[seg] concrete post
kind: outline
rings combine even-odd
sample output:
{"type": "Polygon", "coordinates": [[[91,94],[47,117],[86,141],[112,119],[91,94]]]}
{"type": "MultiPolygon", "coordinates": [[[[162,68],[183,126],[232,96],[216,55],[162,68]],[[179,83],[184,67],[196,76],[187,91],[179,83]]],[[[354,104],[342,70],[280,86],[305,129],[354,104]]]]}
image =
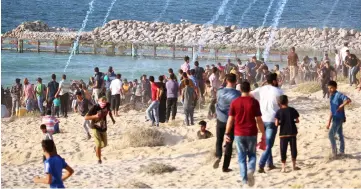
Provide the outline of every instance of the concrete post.
{"type": "Polygon", "coordinates": [[[136,57],[137,55],[137,46],[136,45],[132,43],[131,45],[132,51],[131,55],[132,57],[136,57]]]}
{"type": "Polygon", "coordinates": [[[173,59],[175,59],[175,57],[176,45],[173,45],[172,56],[173,59]]]}
{"type": "Polygon", "coordinates": [[[54,40],[54,53],[58,53],[57,52],[58,41],[56,40],[54,40]]]}
{"type": "Polygon", "coordinates": [[[93,53],[94,55],[97,54],[97,41],[93,41],[93,53]]]}
{"type": "Polygon", "coordinates": [[[153,53],[154,59],[157,55],[156,51],[157,45],[154,45],[153,48],[153,53]]]}
{"type": "Polygon", "coordinates": [[[40,40],[37,40],[37,52],[40,53],[40,40]]]}

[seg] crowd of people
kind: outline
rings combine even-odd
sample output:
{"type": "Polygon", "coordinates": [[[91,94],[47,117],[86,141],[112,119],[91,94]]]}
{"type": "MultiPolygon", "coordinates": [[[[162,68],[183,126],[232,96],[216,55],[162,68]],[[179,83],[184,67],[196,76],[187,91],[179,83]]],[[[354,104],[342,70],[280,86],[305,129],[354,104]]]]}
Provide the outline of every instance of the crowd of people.
{"type": "MultiPolygon", "coordinates": [[[[38,78],[36,84],[32,84],[25,78],[22,86],[20,79],[16,79],[10,90],[12,101],[11,114],[15,115],[23,103],[27,111],[33,111],[37,110],[43,114],[41,130],[45,135],[43,145],[46,166],[56,166],[55,170],[51,167],[47,173],[47,179],[49,174],[52,178],[51,183],[63,188],[62,182],[74,172],[62,159],[58,159],[54,142],[51,135],[60,132],[59,125],[60,121],[56,117],[67,118],[69,109],[79,114],[84,118],[83,126],[87,139],[94,138],[95,142],[94,150],[99,164],[102,164],[101,149],[107,146],[107,115],[115,125],[115,118],[121,115],[119,108],[122,104],[141,104],[147,107],[145,114],[145,121],[149,121],[151,126],[159,127],[159,123],[166,123],[176,119],[178,107],[180,103],[184,114],[184,125],[190,126],[195,124],[194,111],[196,106],[204,106],[208,98],[208,119],[216,119],[216,160],[212,166],[217,169],[223,156],[222,172],[231,172],[230,165],[233,141],[236,145],[243,183],[252,186],[254,182],[254,173],[256,169],[256,147],[264,150],[259,162],[258,173],[265,173],[265,167],[271,170],[276,168],[272,156],[272,150],[279,127],[279,132],[281,151],[282,171],[286,172],[286,151],[289,143],[292,153],[293,170],[299,170],[296,164],[297,152],[296,136],[297,130],[296,123],[300,123],[298,110],[288,106],[288,97],[284,95],[281,86],[285,84],[294,85],[299,79],[307,81],[314,80],[320,81],[325,97],[330,98],[331,106],[330,120],[327,124],[333,155],[336,156],[337,152],[334,136],[338,133],[341,143],[339,153],[344,154],[344,140],[342,132],[342,125],[346,119],[343,108],[352,100],[337,91],[337,85],[335,81],[338,73],[350,73],[343,75],[349,77],[350,86],[358,83],[356,76],[361,63],[359,59],[351,53],[346,43],[336,58],[335,66],[331,66],[331,61],[326,53],[320,63],[315,57],[313,61],[306,56],[300,61],[294,47],[290,49],[287,67],[281,70],[279,65],[275,65],[272,71],[263,60],[259,60],[254,56],[244,65],[239,58],[236,65],[229,59],[226,64],[206,65],[205,70],[196,60],[191,68],[189,56],[184,57],[184,63],[178,71],[178,75],[170,68],[167,75],[161,75],[157,79],[153,76],[142,75],[139,82],[136,78],[130,83],[110,67],[106,73],[101,73],[98,67],[94,68],[94,76],[89,79],[88,85],[81,81],[68,82],[66,74],[62,75],[62,79],[58,84],[55,73],[51,75],[52,80],[46,85],[42,83],[42,79],[38,78]],[[68,174],[61,180],[61,168],[68,170],[68,174]],[[257,144],[257,135],[261,131],[261,141],[257,144]]],[[[201,128],[197,134],[198,139],[207,139],[214,135],[205,129],[208,122],[201,120],[199,124],[201,128]]],[[[33,181],[40,183],[49,183],[48,180],[37,178],[33,181]]]]}

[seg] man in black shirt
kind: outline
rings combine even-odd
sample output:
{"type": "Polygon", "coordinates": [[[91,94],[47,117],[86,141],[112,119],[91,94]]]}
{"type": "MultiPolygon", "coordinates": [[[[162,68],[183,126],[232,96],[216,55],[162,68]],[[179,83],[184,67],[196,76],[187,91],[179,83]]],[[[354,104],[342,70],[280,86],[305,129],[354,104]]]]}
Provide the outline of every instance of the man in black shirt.
{"type": "Polygon", "coordinates": [[[97,67],[95,68],[94,69],[95,74],[94,77],[93,94],[93,97],[95,101],[99,101],[97,100],[102,96],[100,96],[103,90],[104,86],[104,74],[101,72],[100,72],[98,67],[97,67]]]}
{"type": "Polygon", "coordinates": [[[336,69],[332,66],[330,66],[330,64],[329,60],[326,60],[324,66],[320,71],[321,79],[321,85],[323,92],[323,98],[325,98],[327,94],[327,98],[329,98],[329,95],[328,86],[327,86],[329,81],[332,80],[332,73],[336,74],[336,80],[337,78],[337,73],[336,69]]]}
{"type": "Polygon", "coordinates": [[[297,149],[296,136],[298,132],[297,130],[296,123],[299,123],[299,114],[296,109],[292,108],[293,107],[288,107],[288,98],[286,95],[282,95],[279,99],[280,109],[276,112],[275,119],[275,124],[276,126],[280,126],[280,134],[279,132],[280,140],[281,158],[282,164],[282,168],[281,172],[286,172],[285,168],[286,166],[286,158],[288,143],[290,143],[293,166],[293,171],[300,170],[296,165],[297,149]]]}
{"type": "Polygon", "coordinates": [[[85,116],[85,120],[91,120],[91,127],[93,131],[94,139],[96,144],[95,149],[96,155],[98,159],[98,163],[100,164],[102,163],[101,156],[101,148],[103,148],[107,146],[107,120],[106,118],[108,114],[112,120],[113,124],[115,124],[115,121],[112,115],[110,108],[110,103],[107,102],[106,97],[102,97],[98,100],[98,104],[94,105],[85,116]]]}
{"type": "MultiPolygon", "coordinates": [[[[79,110],[80,115],[83,117],[87,114],[89,110],[89,106],[92,105],[93,105],[88,99],[84,98],[84,97],[81,91],[77,91],[76,94],[77,101],[74,110],[74,112],[78,112],[79,110]]],[[[83,126],[85,131],[87,135],[87,136],[88,141],[91,137],[90,132],[89,134],[90,121],[88,120],[84,120],[83,126]]]]}
{"type": "MultiPolygon", "coordinates": [[[[51,79],[52,77],[52,81],[48,83],[46,94],[47,108],[47,109],[51,109],[53,102],[54,99],[59,87],[59,83],[57,82],[56,81],[56,75],[54,74],[52,74],[51,79]]],[[[55,111],[51,111],[53,115],[55,111]]]]}
{"type": "Polygon", "coordinates": [[[203,67],[199,67],[199,62],[197,61],[194,62],[195,68],[194,67],[195,72],[195,76],[197,80],[197,85],[199,88],[202,101],[203,103],[204,101],[205,86],[204,75],[205,71],[203,67]]]}
{"type": "Polygon", "coordinates": [[[352,84],[356,84],[357,86],[357,80],[356,76],[359,70],[359,69],[361,62],[354,54],[351,54],[349,50],[346,50],[347,55],[345,59],[345,64],[349,69],[349,78],[350,86],[352,86],[352,84]]]}

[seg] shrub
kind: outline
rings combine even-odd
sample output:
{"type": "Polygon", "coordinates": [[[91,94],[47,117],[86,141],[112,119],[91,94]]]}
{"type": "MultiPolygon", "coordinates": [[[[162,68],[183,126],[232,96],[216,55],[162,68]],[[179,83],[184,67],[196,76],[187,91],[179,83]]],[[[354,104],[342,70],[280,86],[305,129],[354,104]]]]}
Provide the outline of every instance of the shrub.
{"type": "Polygon", "coordinates": [[[302,94],[307,94],[314,93],[322,89],[321,88],[321,87],[319,83],[317,82],[304,82],[306,83],[297,84],[297,86],[292,90],[295,92],[304,93],[302,94]]]}
{"type": "Polygon", "coordinates": [[[168,165],[160,163],[151,163],[146,166],[142,166],[140,170],[140,172],[144,172],[148,174],[153,174],[151,175],[158,174],[169,173],[175,171],[176,169],[175,167],[168,165]]]}
{"type": "Polygon", "coordinates": [[[155,129],[139,127],[135,128],[133,128],[124,134],[123,140],[126,147],[148,147],[163,146],[164,144],[164,137],[163,133],[155,129]]]}
{"type": "Polygon", "coordinates": [[[151,188],[150,186],[144,183],[136,181],[131,181],[125,184],[118,184],[117,188],[151,188]]]}

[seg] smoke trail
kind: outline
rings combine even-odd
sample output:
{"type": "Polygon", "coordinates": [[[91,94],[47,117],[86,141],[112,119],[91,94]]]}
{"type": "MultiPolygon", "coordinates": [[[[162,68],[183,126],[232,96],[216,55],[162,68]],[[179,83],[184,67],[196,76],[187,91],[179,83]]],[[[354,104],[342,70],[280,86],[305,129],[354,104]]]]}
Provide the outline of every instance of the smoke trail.
{"type": "Polygon", "coordinates": [[[74,44],[73,43],[73,47],[67,62],[65,68],[64,67],[64,72],[66,72],[67,67],[68,67],[73,55],[74,55],[78,46],[80,37],[82,32],[83,32],[86,26],[88,20],[88,16],[93,12],[93,3],[97,0],[92,0],[89,4],[89,10],[87,12],[85,19],[83,21],[82,26],[79,31],[78,31],[76,40],[74,44]]]}
{"type": "MultiPolygon", "coordinates": [[[[212,18],[212,19],[203,25],[207,26],[211,26],[210,25],[214,24],[214,22],[218,20],[220,15],[223,15],[226,7],[229,1],[230,0],[223,0],[222,3],[217,12],[212,18]]],[[[201,38],[200,38],[198,43],[199,45],[198,51],[194,57],[193,55],[193,59],[192,61],[194,62],[200,53],[201,51],[201,47],[203,46],[200,46],[205,44],[204,40],[201,35],[201,38]]]]}
{"type": "MultiPolygon", "coordinates": [[[[263,28],[266,22],[268,16],[270,12],[272,5],[273,7],[274,0],[271,0],[266,12],[264,16],[264,18],[262,24],[261,29],[263,28]]],[[[257,41],[258,42],[261,31],[262,30],[260,30],[257,35],[256,40],[256,45],[258,45],[257,41]]]]}
{"type": "MultiPolygon", "coordinates": [[[[232,12],[233,12],[231,7],[230,11],[227,12],[225,20],[225,25],[228,25],[228,21],[231,17],[232,12]]],[[[233,7],[235,7],[238,1],[239,0],[234,0],[233,7]]]]}
{"type": "Polygon", "coordinates": [[[270,35],[269,41],[267,42],[266,47],[263,53],[263,56],[266,61],[268,58],[269,52],[271,47],[273,43],[275,32],[275,28],[276,30],[279,24],[279,21],[282,15],[284,8],[287,3],[288,0],[281,0],[279,3],[279,8],[276,13],[275,18],[274,16],[272,27],[272,31],[270,35]]]}
{"type": "Polygon", "coordinates": [[[242,22],[245,16],[250,10],[253,5],[257,2],[257,0],[253,0],[253,2],[249,4],[249,5],[243,13],[241,17],[241,19],[238,25],[241,27],[242,26],[242,22]]]}
{"type": "MultiPolygon", "coordinates": [[[[346,17],[347,15],[348,13],[349,15],[349,11],[352,6],[352,0],[350,0],[349,9],[348,7],[347,11],[344,11],[345,13],[343,16],[342,20],[340,24],[339,28],[342,28],[346,17]]],[[[351,15],[350,16],[351,18],[351,15]]]]}
{"type": "Polygon", "coordinates": [[[102,27],[103,26],[107,23],[106,22],[108,17],[114,5],[117,0],[113,0],[109,8],[108,9],[107,13],[104,19],[102,27]]]}
{"type": "Polygon", "coordinates": [[[325,28],[327,23],[328,23],[328,21],[333,12],[334,12],[335,8],[337,5],[339,1],[340,0],[336,0],[333,5],[330,12],[329,13],[323,23],[323,28],[325,28]]]}
{"type": "Polygon", "coordinates": [[[166,11],[168,7],[171,0],[166,0],[166,3],[162,11],[159,15],[157,19],[154,21],[158,21],[162,18],[166,11]]]}

